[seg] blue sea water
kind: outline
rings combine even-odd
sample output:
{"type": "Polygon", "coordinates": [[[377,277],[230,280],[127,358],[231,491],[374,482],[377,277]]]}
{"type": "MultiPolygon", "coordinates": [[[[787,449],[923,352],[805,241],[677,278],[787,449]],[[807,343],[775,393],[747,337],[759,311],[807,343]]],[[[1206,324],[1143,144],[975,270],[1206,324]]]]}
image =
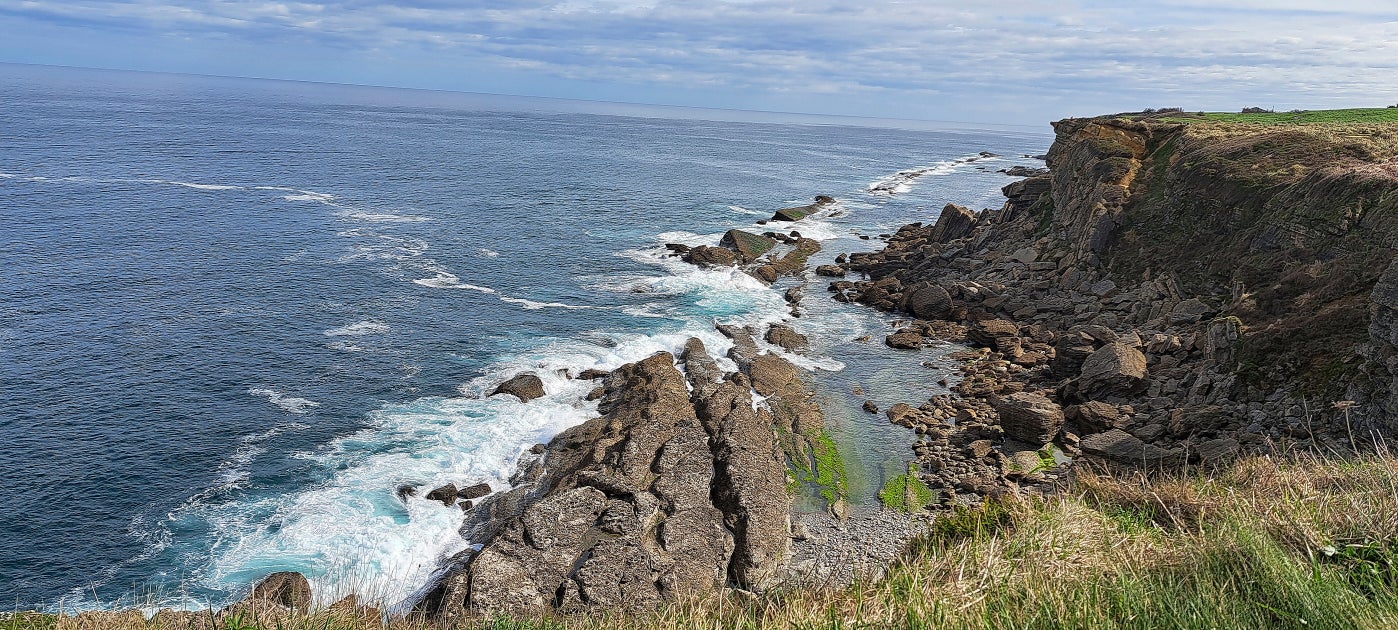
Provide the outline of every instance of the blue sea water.
{"type": "MultiPolygon", "coordinates": [[[[565,372],[618,366],[698,336],[720,352],[729,343],[713,331],[713,322],[760,323],[788,317],[780,291],[735,271],[700,270],[664,256],[664,242],[714,243],[726,228],[753,226],[772,211],[828,193],[841,201],[834,210],[792,227],[826,242],[816,262],[877,246],[877,236],[910,221],[932,221],[947,201],[990,208],[1009,179],[993,170],[1034,161],[1050,138],[1033,129],[942,129],[924,124],[754,114],[247,80],[0,65],[0,445],[0,597],[16,607],[203,606],[222,604],[264,573],[288,569],[307,573],[322,603],[352,592],[390,606],[410,600],[444,556],[464,549],[458,509],[394,494],[398,486],[488,482],[502,490],[519,454],[596,411],[583,397],[593,383],[568,380],[565,372]],[[529,403],[483,397],[498,381],[525,370],[543,374],[547,396],[529,403]],[[906,169],[930,169],[899,185],[895,174],[906,169]],[[984,150],[1005,157],[958,163],[984,150]]],[[[908,437],[855,409],[845,390],[857,385],[885,398],[935,388],[922,358],[897,358],[875,348],[889,322],[864,308],[834,303],[813,280],[795,328],[811,335],[816,349],[802,362],[828,390],[824,398],[841,442],[867,462],[863,501],[885,467],[898,470],[908,437]]]]}

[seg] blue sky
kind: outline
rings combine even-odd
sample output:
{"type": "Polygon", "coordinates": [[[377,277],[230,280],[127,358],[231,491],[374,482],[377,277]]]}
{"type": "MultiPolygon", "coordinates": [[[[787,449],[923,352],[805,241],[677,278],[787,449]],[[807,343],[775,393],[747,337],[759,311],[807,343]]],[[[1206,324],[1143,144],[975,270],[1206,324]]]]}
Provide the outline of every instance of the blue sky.
{"type": "Polygon", "coordinates": [[[174,0],[0,0],[0,61],[289,79],[674,105],[935,120],[1036,124],[1059,117],[1172,106],[1220,111],[1252,105],[1282,109],[1398,104],[1398,1],[1164,0],[1158,2],[898,0],[845,1],[813,0],[458,0],[275,2],[252,0],[185,2],[174,0]]]}

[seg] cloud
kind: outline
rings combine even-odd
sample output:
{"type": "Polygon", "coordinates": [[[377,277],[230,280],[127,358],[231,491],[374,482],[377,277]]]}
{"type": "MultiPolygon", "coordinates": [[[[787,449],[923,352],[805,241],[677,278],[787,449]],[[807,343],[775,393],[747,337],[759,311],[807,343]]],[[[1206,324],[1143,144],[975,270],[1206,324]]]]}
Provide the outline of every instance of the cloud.
{"type": "MultiPolygon", "coordinates": [[[[251,42],[292,42],[310,49],[432,60],[438,65],[517,74],[520,84],[564,89],[573,82],[612,86],[632,94],[704,93],[746,104],[797,102],[808,96],[833,96],[847,107],[883,104],[904,115],[920,100],[956,97],[981,99],[988,111],[1015,111],[1014,99],[1045,99],[1078,102],[1217,105],[1243,98],[1273,97],[1302,104],[1374,98],[1394,100],[1393,73],[1398,67],[1398,11],[1390,2],[1310,2],[1299,0],[1171,0],[1150,3],[1078,1],[937,2],[798,0],[524,0],[516,2],[465,0],[278,2],[221,0],[193,3],[153,0],[101,1],[0,0],[0,20],[63,23],[99,31],[251,42]]],[[[424,85],[491,90],[491,85],[424,85]]]]}

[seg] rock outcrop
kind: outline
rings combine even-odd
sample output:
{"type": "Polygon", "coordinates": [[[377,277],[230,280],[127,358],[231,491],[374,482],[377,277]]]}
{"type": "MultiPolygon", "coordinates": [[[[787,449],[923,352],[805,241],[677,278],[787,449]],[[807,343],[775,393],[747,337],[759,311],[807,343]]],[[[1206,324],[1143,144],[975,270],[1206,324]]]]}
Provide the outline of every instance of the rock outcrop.
{"type": "Polygon", "coordinates": [[[958,355],[964,377],[951,392],[918,406],[894,404],[889,419],[919,431],[920,474],[947,500],[1031,490],[1058,477],[1065,458],[1049,461],[1049,450],[1122,465],[1159,467],[1226,462],[1239,454],[1287,447],[1339,453],[1353,448],[1348,431],[1391,433],[1398,423],[1398,267],[1390,266],[1398,249],[1398,151],[1389,140],[1392,128],[1350,127],[1340,136],[1318,128],[1166,122],[1144,115],[1061,120],[1046,159],[1050,170],[1004,186],[1005,206],[977,214],[949,205],[934,226],[907,224],[890,236],[881,251],[848,254],[841,267],[861,280],[837,279],[828,286],[834,298],[916,317],[887,338],[891,346],[914,347],[914,339],[941,339],[977,347],[958,355]]]}
{"type": "Polygon", "coordinates": [[[516,376],[502,383],[494,389],[490,395],[508,394],[516,397],[523,402],[527,402],[545,395],[542,381],[537,375],[530,373],[525,373],[516,376]]]}
{"type": "Polygon", "coordinates": [[[467,614],[560,612],[565,613],[645,609],[683,596],[730,587],[759,591],[780,581],[790,550],[790,506],[786,461],[807,451],[790,439],[818,433],[823,424],[798,369],[776,355],[759,354],[748,330],[724,329],[736,342],[730,355],[743,369],[725,375],[700,341],[691,338],[677,366],[675,357],[664,352],[614,370],[604,378],[599,417],[558,434],[536,459],[522,462],[512,490],[492,495],[474,508],[462,533],[481,546],[455,559],[433,591],[418,608],[446,618],[467,614]],[[754,391],[768,397],[768,406],[754,405],[754,391]]]}

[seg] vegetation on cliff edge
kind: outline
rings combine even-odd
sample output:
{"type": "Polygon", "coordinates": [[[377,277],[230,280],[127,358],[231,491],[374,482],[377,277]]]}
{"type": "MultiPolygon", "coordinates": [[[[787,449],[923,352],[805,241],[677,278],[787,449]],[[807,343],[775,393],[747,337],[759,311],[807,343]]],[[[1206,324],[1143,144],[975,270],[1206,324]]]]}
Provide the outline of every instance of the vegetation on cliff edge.
{"type": "MultiPolygon", "coordinates": [[[[932,531],[912,544],[905,559],[879,577],[863,580],[843,591],[799,588],[756,595],[735,593],[676,602],[657,612],[586,619],[498,619],[478,622],[474,627],[498,629],[727,628],[1156,628],[1377,628],[1398,625],[1398,459],[1383,454],[1354,460],[1261,457],[1241,461],[1224,470],[1150,477],[1137,473],[1116,476],[1080,470],[1065,492],[1047,498],[1019,498],[956,511],[938,518],[932,531]]],[[[223,618],[209,628],[357,629],[379,627],[376,621],[324,612],[279,622],[223,618]]],[[[73,620],[20,612],[0,619],[3,629],[77,627],[73,620]]],[[[127,619],[83,626],[97,629],[146,628],[127,619]]],[[[421,621],[394,621],[392,627],[408,630],[438,627],[421,621]]]]}

